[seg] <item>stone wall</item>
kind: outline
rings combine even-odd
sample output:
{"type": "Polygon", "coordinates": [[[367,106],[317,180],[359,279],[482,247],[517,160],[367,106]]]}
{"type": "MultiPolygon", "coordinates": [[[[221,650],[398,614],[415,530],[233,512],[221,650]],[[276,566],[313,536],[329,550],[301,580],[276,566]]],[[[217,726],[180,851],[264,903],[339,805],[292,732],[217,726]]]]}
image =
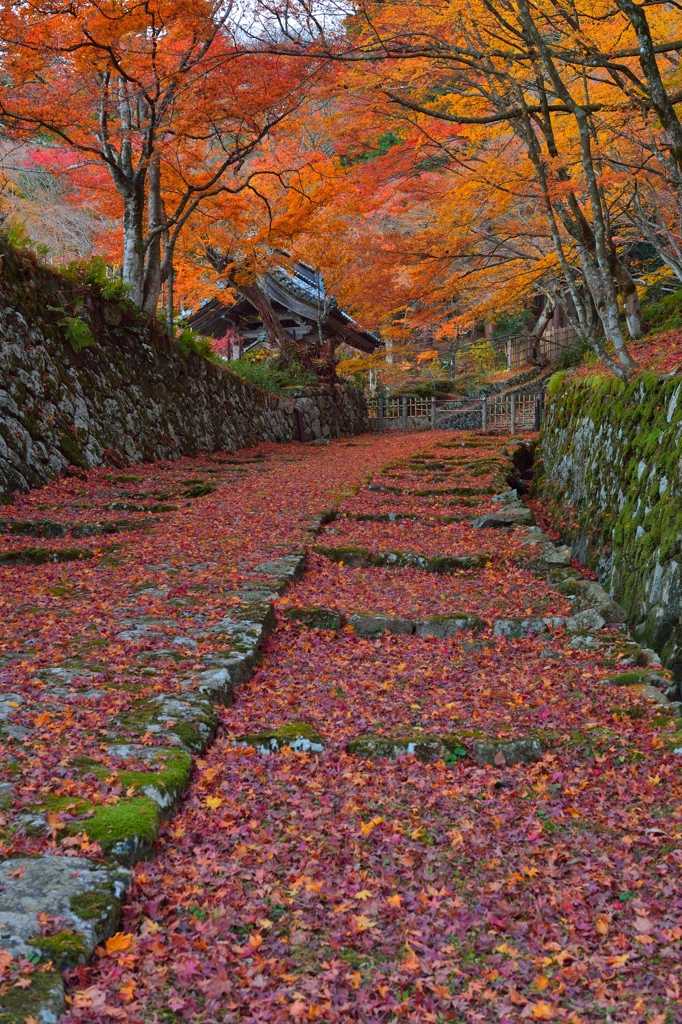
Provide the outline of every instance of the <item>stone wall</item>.
{"type": "Polygon", "coordinates": [[[582,561],[596,568],[600,581],[626,610],[636,637],[659,652],[678,680],[682,678],[682,629],[679,622],[682,609],[682,400],[682,377],[677,373],[661,377],[646,372],[627,384],[604,376],[581,378],[573,374],[555,374],[550,383],[536,476],[541,493],[550,499],[556,524],[582,561]]]}
{"type": "Polygon", "coordinates": [[[196,454],[200,450],[234,449],[262,442],[299,440],[299,426],[293,403],[301,407],[306,441],[341,436],[368,430],[366,401],[360,390],[339,384],[303,389],[299,395],[277,396],[264,392],[225,369],[193,353],[185,357],[156,323],[143,325],[131,305],[105,301],[96,289],[82,287],[40,266],[28,255],[0,245],[0,501],[10,501],[12,492],[40,486],[61,472],[76,472],[107,462],[120,464],[196,454]],[[65,334],[65,320],[74,315],[89,326],[95,343],[76,352],[65,334]]]}

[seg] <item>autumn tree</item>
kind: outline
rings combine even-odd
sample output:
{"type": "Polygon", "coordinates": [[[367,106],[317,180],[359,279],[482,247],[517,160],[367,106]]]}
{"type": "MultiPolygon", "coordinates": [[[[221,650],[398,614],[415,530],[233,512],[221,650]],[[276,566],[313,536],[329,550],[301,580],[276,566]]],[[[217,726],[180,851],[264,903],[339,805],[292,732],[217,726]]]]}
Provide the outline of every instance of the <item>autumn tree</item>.
{"type": "Polygon", "coordinates": [[[62,5],[51,0],[1,1],[0,13],[3,77],[0,86],[0,118],[7,132],[17,140],[40,138],[58,152],[71,154],[73,168],[105,169],[113,193],[108,204],[122,226],[123,272],[132,300],[151,316],[156,310],[162,283],[172,280],[174,254],[183,230],[206,202],[256,188],[264,169],[251,169],[249,162],[268,135],[284,128],[320,68],[320,60],[284,61],[274,55],[244,50],[237,37],[239,25],[232,6],[207,0],[88,0],[62,5]]]}

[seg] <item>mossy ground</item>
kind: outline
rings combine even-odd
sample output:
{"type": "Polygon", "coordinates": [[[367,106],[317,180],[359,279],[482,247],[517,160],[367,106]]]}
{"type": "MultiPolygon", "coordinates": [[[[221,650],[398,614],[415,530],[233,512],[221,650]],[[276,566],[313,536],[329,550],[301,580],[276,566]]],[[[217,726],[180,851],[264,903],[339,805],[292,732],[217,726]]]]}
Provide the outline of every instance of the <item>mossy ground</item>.
{"type": "Polygon", "coordinates": [[[88,947],[83,937],[76,932],[66,930],[54,934],[42,936],[32,939],[29,944],[38,950],[43,960],[50,961],[61,971],[86,961],[88,954],[88,947]]]}
{"type": "Polygon", "coordinates": [[[70,807],[72,818],[64,821],[65,827],[61,835],[87,834],[89,840],[100,844],[105,854],[110,854],[118,844],[133,840],[142,848],[151,846],[158,832],[160,817],[159,806],[146,796],[133,797],[114,804],[100,805],[67,797],[50,796],[34,807],[36,811],[60,811],[70,807]]]}
{"type": "Polygon", "coordinates": [[[54,1012],[55,1021],[63,1004],[61,995],[62,989],[62,977],[52,970],[45,971],[37,970],[30,975],[30,987],[21,989],[10,987],[4,994],[0,995],[0,1021],[4,1024],[24,1024],[32,1018],[37,1021],[41,1020],[40,1012],[49,1006],[54,1012]]]}

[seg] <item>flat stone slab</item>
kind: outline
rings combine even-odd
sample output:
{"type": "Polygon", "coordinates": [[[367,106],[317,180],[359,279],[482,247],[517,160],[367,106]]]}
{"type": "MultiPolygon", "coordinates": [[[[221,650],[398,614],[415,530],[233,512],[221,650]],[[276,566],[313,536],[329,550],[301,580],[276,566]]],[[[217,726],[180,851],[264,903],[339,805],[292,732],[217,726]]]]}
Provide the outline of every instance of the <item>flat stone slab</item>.
{"type": "Polygon", "coordinates": [[[343,627],[343,617],[338,611],[321,606],[312,605],[310,606],[292,606],[283,611],[286,617],[310,628],[314,628],[337,631],[343,627]]]}
{"type": "Polygon", "coordinates": [[[535,521],[532,510],[520,504],[518,506],[510,505],[497,512],[487,513],[473,520],[472,526],[480,528],[501,528],[521,525],[526,526],[534,525],[535,521]]]}
{"type": "Polygon", "coordinates": [[[347,744],[348,753],[370,760],[390,759],[403,755],[412,755],[423,763],[432,763],[439,760],[458,760],[467,756],[467,749],[462,739],[455,734],[437,735],[416,730],[403,732],[390,736],[369,732],[350,739],[347,744]]]}
{"type": "Polygon", "coordinates": [[[566,629],[570,632],[587,632],[601,629],[606,625],[606,621],[600,613],[594,609],[588,608],[566,619],[566,629]]]}
{"type": "Polygon", "coordinates": [[[503,740],[475,740],[472,746],[473,758],[481,765],[487,764],[501,766],[509,766],[517,764],[529,764],[542,759],[544,752],[543,746],[538,739],[531,738],[529,739],[503,740]]]}
{"type": "MultiPolygon", "coordinates": [[[[64,929],[75,932],[82,939],[82,962],[89,957],[98,943],[115,932],[120,917],[120,902],[130,883],[130,873],[124,868],[94,862],[87,859],[47,855],[38,857],[16,857],[0,862],[0,946],[6,947],[15,955],[34,956],[39,949],[33,942],[42,938],[38,915],[44,913],[64,920],[64,929]]],[[[46,947],[46,959],[53,959],[49,952],[46,947]]]]}
{"type": "Polygon", "coordinates": [[[462,632],[479,632],[485,628],[485,622],[477,615],[436,615],[416,622],[415,627],[416,634],[422,636],[430,636],[442,639],[449,639],[462,632]]]}
{"type": "Polygon", "coordinates": [[[357,613],[350,616],[347,625],[352,626],[358,636],[377,636],[384,632],[403,635],[411,635],[415,630],[415,624],[412,620],[378,614],[370,614],[357,613]]]}
{"type": "Polygon", "coordinates": [[[522,638],[531,634],[537,635],[545,633],[549,631],[549,627],[548,622],[541,618],[517,618],[507,620],[499,619],[495,621],[493,628],[493,635],[517,639],[522,638]]]}
{"type": "Polygon", "coordinates": [[[326,746],[325,741],[314,728],[307,723],[293,722],[276,728],[263,730],[257,733],[240,736],[235,741],[235,745],[253,747],[259,752],[264,754],[275,753],[286,747],[299,752],[322,752],[326,746]]]}
{"type": "Polygon", "coordinates": [[[305,565],[306,557],[304,552],[292,555],[284,556],[258,564],[251,570],[254,574],[273,577],[279,580],[286,585],[297,582],[301,579],[305,571],[305,565]]]}

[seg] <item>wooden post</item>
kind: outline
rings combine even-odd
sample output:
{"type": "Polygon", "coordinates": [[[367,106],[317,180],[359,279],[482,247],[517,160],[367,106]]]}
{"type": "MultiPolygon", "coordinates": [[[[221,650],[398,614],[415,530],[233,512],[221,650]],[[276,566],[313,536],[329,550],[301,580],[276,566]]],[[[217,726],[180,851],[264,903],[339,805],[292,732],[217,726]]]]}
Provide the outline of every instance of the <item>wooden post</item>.
{"type": "Polygon", "coordinates": [[[377,399],[377,410],[378,426],[378,430],[381,434],[383,431],[383,417],[384,407],[383,409],[384,398],[383,394],[380,392],[377,399]]]}
{"type": "Polygon", "coordinates": [[[510,399],[510,434],[513,436],[515,432],[516,424],[516,392],[512,392],[510,399]]]}
{"type": "Polygon", "coordinates": [[[405,430],[407,427],[407,398],[403,396],[401,406],[401,416],[402,426],[405,430]]]}
{"type": "Polygon", "coordinates": [[[485,396],[481,401],[481,429],[483,433],[487,432],[487,400],[485,396]]]}
{"type": "Polygon", "coordinates": [[[436,398],[432,397],[430,401],[430,421],[431,429],[435,429],[436,423],[436,398]]]}

